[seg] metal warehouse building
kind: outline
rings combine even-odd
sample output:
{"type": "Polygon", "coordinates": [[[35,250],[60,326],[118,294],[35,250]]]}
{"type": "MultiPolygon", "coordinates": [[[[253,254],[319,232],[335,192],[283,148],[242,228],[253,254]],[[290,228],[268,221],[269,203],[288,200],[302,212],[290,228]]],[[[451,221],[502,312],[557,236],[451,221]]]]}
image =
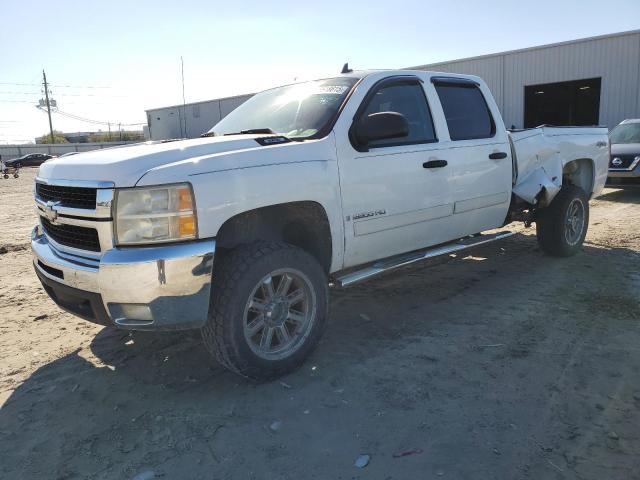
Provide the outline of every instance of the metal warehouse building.
{"type": "MultiPolygon", "coordinates": [[[[612,128],[624,118],[640,118],[640,30],[631,31],[446,62],[410,67],[416,69],[478,75],[486,81],[496,99],[507,127],[531,127],[543,124],[562,125],[604,125],[612,128]]],[[[147,111],[151,139],[195,137],[208,130],[219,120],[252,95],[235,97],[147,111]]]]}
{"type": "Polygon", "coordinates": [[[149,132],[149,137],[153,140],[159,140],[173,138],[195,138],[206,132],[220,120],[253,95],[251,94],[243,95],[212,100],[147,110],[147,121],[149,132]]]}

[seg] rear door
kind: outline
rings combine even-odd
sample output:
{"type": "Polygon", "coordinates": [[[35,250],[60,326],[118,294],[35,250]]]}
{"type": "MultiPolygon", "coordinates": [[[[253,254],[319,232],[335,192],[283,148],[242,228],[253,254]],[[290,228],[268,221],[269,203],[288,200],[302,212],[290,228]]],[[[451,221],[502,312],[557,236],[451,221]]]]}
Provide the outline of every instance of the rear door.
{"type": "Polygon", "coordinates": [[[438,135],[424,87],[424,79],[412,75],[385,78],[372,85],[354,112],[345,112],[335,130],[336,134],[345,229],[345,268],[383,257],[416,249],[446,240],[449,235],[447,226],[453,212],[450,184],[452,171],[445,167],[429,168],[429,162],[442,160],[438,135]],[[379,112],[398,112],[408,120],[410,129],[408,137],[377,141],[370,144],[367,151],[360,151],[349,141],[348,130],[360,117],[379,112]]]}
{"type": "Polygon", "coordinates": [[[452,172],[452,195],[454,207],[454,221],[458,236],[473,234],[501,226],[504,222],[510,204],[512,181],[512,169],[511,154],[506,131],[496,105],[487,86],[468,78],[433,76],[431,81],[447,124],[448,136],[440,141],[447,150],[447,155],[452,172]]]}

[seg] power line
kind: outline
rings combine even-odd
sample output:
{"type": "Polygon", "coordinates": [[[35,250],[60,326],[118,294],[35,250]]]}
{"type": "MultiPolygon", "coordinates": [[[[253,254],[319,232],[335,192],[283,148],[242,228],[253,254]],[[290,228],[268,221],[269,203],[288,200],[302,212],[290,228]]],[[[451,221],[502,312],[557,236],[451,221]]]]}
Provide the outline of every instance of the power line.
{"type": "MultiPolygon", "coordinates": [[[[123,95],[112,95],[90,94],[74,94],[56,93],[56,96],[69,97],[91,97],[114,98],[131,98],[131,96],[123,95]]],[[[38,95],[42,92],[27,92],[5,91],[0,91],[0,94],[15,95],[38,95]]]]}
{"type": "MultiPolygon", "coordinates": [[[[95,86],[87,85],[83,86],[79,85],[63,85],[51,84],[48,86],[55,88],[65,88],[88,89],[121,89],[126,87],[101,86],[95,86]]],[[[0,82],[0,85],[23,86],[42,86],[38,83],[28,83],[6,82],[0,82]]]]}
{"type": "Polygon", "coordinates": [[[4,85],[21,86],[40,86],[40,84],[30,83],[20,83],[4,82],[0,82],[0,85],[4,85]]]}
{"type": "Polygon", "coordinates": [[[92,119],[73,114],[67,112],[63,112],[59,110],[55,110],[54,113],[79,121],[87,123],[97,124],[104,125],[112,125],[119,124],[122,126],[133,126],[146,125],[146,122],[134,123],[128,123],[108,121],[104,121],[92,119]]]}

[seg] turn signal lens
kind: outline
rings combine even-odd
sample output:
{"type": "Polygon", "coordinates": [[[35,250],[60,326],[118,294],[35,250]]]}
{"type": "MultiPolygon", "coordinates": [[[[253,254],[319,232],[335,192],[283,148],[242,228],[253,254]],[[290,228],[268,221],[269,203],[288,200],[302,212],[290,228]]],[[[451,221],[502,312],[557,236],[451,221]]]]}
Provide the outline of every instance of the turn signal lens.
{"type": "Polygon", "coordinates": [[[190,238],[194,237],[196,232],[195,218],[192,214],[188,216],[183,216],[179,217],[179,234],[180,238],[190,238]]]}

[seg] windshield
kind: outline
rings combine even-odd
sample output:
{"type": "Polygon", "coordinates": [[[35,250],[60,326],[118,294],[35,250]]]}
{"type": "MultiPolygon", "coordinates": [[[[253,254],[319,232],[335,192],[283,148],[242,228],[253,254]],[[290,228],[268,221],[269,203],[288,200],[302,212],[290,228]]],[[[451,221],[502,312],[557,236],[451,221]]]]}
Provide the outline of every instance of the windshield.
{"type": "Polygon", "coordinates": [[[334,118],[346,97],[358,79],[341,77],[314,81],[280,87],[262,92],[255,95],[229,114],[213,127],[209,132],[218,135],[239,133],[244,131],[269,129],[275,133],[295,139],[303,139],[313,136],[327,126],[334,118]]]}
{"type": "Polygon", "coordinates": [[[619,125],[613,129],[610,135],[610,144],[623,144],[640,143],[640,123],[628,123],[619,125]]]}

